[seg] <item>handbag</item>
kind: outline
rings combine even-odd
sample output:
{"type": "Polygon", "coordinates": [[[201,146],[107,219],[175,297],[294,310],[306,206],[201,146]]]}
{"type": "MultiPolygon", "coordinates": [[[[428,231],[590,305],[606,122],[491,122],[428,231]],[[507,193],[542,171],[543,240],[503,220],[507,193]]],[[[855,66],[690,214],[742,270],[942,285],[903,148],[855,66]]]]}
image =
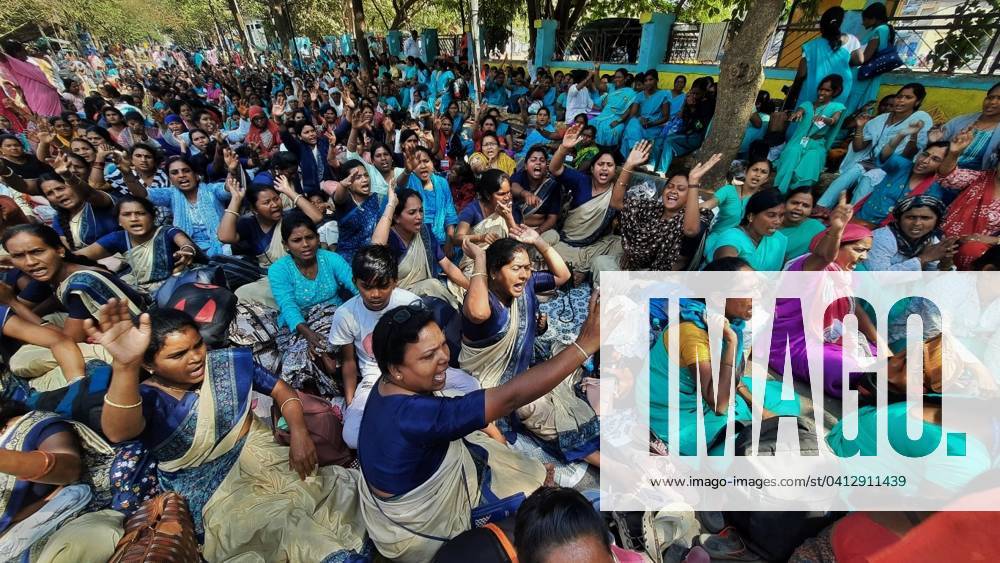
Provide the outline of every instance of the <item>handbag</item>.
{"type": "Polygon", "coordinates": [[[866,62],[859,67],[857,75],[858,79],[865,80],[881,75],[902,66],[904,64],[895,46],[890,46],[878,51],[871,60],[866,62]]]}
{"type": "Polygon", "coordinates": [[[194,524],[186,501],[183,496],[175,492],[165,492],[144,503],[136,513],[125,522],[125,534],[118,543],[114,554],[108,563],[185,563],[201,561],[194,530],[194,524]]]}
{"type": "MultiPolygon", "coordinates": [[[[350,466],[354,460],[354,456],[350,449],[343,441],[343,424],[330,403],[321,398],[298,390],[298,396],[300,400],[307,429],[315,445],[319,466],[338,465],[344,467],[350,466]]],[[[271,419],[274,425],[273,432],[276,441],[283,445],[289,445],[291,436],[289,431],[278,428],[277,421],[282,417],[278,404],[272,404],[271,411],[271,419]]]]}

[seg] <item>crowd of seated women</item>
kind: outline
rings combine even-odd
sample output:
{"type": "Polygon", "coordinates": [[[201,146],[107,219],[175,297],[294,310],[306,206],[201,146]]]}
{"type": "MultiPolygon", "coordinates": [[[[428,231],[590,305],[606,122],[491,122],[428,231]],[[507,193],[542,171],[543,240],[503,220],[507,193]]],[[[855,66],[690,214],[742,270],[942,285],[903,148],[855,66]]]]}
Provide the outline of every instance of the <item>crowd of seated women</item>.
{"type": "MultiPolygon", "coordinates": [[[[178,57],[120,63],[120,73],[49,116],[12,97],[0,97],[2,404],[0,410],[0,551],[30,561],[107,561],[123,533],[123,520],[160,491],[177,491],[187,500],[205,560],[366,561],[380,555],[393,561],[549,561],[559,553],[589,554],[585,561],[629,561],[588,499],[562,485],[557,467],[576,466],[595,475],[601,464],[598,406],[584,381],[600,375],[597,285],[602,271],[854,271],[994,270],[1000,267],[1000,84],[987,91],[981,110],[937,124],[921,107],[932,102],[920,83],[905,84],[888,99],[877,100],[880,84],[855,79],[856,67],[893,38],[881,8],[865,9],[867,36],[855,46],[840,30],[843,12],[825,12],[820,37],[806,44],[797,78],[782,102],[761,91],[736,161],[692,158],[711,129],[717,86],[710,77],[678,77],[664,90],[655,69],[632,76],[626,69],[557,71],[491,67],[478,93],[467,64],[375,53],[375,75],[360,71],[356,58],[330,55],[294,64],[275,60],[268,72],[178,57]],[[318,398],[337,418],[337,433],[354,463],[322,464],[303,403],[318,398]],[[551,348],[537,346],[550,330],[543,306],[550,299],[576,300],[585,313],[551,348]],[[726,182],[701,184],[718,166],[726,182]]],[[[682,412],[703,411],[712,430],[725,428],[727,396],[705,404],[695,391],[710,374],[705,304],[692,301],[651,347],[651,386],[663,384],[671,361],[682,369],[682,412]],[[680,360],[668,357],[665,341],[675,331],[682,340],[680,360]]],[[[738,418],[749,417],[753,397],[744,378],[748,305],[733,302],[723,335],[738,418]]],[[[824,364],[842,368],[842,320],[855,314],[869,346],[878,339],[864,309],[847,297],[824,326],[824,364]]],[[[975,444],[983,466],[942,473],[957,492],[989,467],[991,444],[975,444]]],[[[852,520],[831,518],[825,535],[798,538],[803,551],[821,549],[852,520]]],[[[976,295],[979,312],[998,297],[989,288],[943,287],[951,295],[976,295]]],[[[766,396],[765,413],[796,416],[801,405],[766,396]]],[[[650,421],[654,440],[666,441],[664,405],[654,403],[650,421]]],[[[849,448],[839,424],[825,436],[832,448],[849,448]]],[[[792,356],[792,377],[809,379],[806,359],[792,356]]],[[[925,409],[923,424],[940,434],[939,416],[925,409]]],[[[905,535],[868,546],[888,550],[905,535]]],[[[884,534],[881,521],[853,522],[884,534]]],[[[837,399],[842,388],[826,381],[827,396],[837,399]]],[[[940,392],[940,382],[930,378],[926,393],[940,392]]],[[[909,312],[933,316],[917,301],[909,312]]],[[[698,437],[681,436],[681,452],[698,437]]],[[[646,542],[649,553],[669,547],[646,542]]]]}

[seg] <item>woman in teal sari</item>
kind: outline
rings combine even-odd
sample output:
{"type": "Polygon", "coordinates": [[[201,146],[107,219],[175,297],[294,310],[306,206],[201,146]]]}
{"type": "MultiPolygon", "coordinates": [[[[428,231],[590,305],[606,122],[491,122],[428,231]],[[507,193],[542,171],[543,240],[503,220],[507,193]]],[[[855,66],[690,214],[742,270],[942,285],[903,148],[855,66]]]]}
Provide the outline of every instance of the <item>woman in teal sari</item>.
{"type": "MultiPolygon", "coordinates": [[[[895,41],[895,32],[888,23],[888,15],[885,3],[877,2],[869,5],[862,11],[862,24],[867,32],[859,39],[863,46],[863,53],[860,49],[852,54],[852,64],[859,65],[871,61],[878,52],[893,45],[895,41]]],[[[877,99],[884,73],[867,79],[856,78],[853,85],[849,91],[849,96],[846,105],[847,114],[853,114],[856,110],[877,99]]]]}
{"type": "MultiPolygon", "coordinates": [[[[718,344],[709,341],[708,317],[704,299],[684,299],[680,300],[680,321],[676,327],[669,327],[657,340],[650,353],[649,415],[651,431],[673,451],[685,455],[696,455],[698,447],[697,412],[702,411],[704,418],[704,437],[709,455],[721,455],[725,447],[724,442],[730,399],[736,404],[734,409],[736,428],[751,423],[752,385],[744,360],[744,330],[752,314],[752,298],[727,298],[723,319],[719,319],[723,329],[723,337],[718,386],[713,386],[711,348],[718,344]],[[680,445],[669,445],[669,381],[671,362],[677,365],[679,391],[680,445]],[[680,358],[671,360],[666,349],[671,338],[678,338],[680,358]],[[698,397],[698,388],[702,390],[702,398],[698,397]]],[[[799,414],[798,401],[781,401],[781,381],[769,381],[765,383],[764,419],[776,414],[794,416],[799,414]]],[[[748,272],[753,271],[743,259],[730,257],[715,261],[706,267],[706,271],[748,272]]]]}
{"type": "Polygon", "coordinates": [[[842,90],[831,98],[841,104],[845,104],[853,86],[854,72],[850,67],[851,53],[843,44],[843,37],[840,27],[846,14],[843,8],[836,6],[827,10],[823,13],[819,24],[821,36],[806,42],[802,48],[802,56],[792,90],[786,102],[785,109],[790,109],[788,102],[794,103],[796,99],[799,104],[816,101],[818,88],[827,76],[835,74],[842,79],[842,90]]]}
{"type": "Polygon", "coordinates": [[[305,424],[302,407],[296,391],[255,363],[250,349],[223,349],[208,351],[194,321],[182,311],[164,310],[142,315],[136,327],[123,303],[112,301],[100,309],[99,323],[88,323],[88,334],[113,356],[113,374],[101,418],[102,430],[114,442],[137,439],[148,447],[158,466],[158,475],[164,489],[177,491],[187,499],[198,535],[203,539],[203,557],[210,561],[248,560],[261,561],[353,561],[361,559],[366,544],[358,499],[357,472],[337,466],[317,467],[317,452],[305,424]],[[277,445],[270,432],[251,411],[251,390],[271,396],[290,430],[290,447],[277,445]],[[140,369],[151,374],[140,383],[140,369]]]}
{"type": "Polygon", "coordinates": [[[600,114],[590,120],[589,124],[594,126],[597,131],[595,141],[598,145],[619,146],[624,131],[628,113],[636,97],[636,92],[628,86],[629,76],[625,69],[619,68],[614,74],[612,79],[613,83],[608,85],[603,107],[600,114]]]}
{"type": "MultiPolygon", "coordinates": [[[[621,145],[621,154],[629,154],[637,142],[644,139],[653,141],[659,144],[662,127],[670,118],[670,91],[658,89],[659,74],[655,69],[650,69],[644,75],[644,89],[635,96],[624,132],[621,145]]],[[[656,162],[659,158],[659,146],[654,146],[653,152],[650,157],[650,162],[656,162]]]]}
{"type": "Polygon", "coordinates": [[[785,194],[790,188],[813,185],[819,178],[826,164],[827,153],[832,142],[836,137],[845,114],[843,104],[833,101],[843,90],[843,81],[839,75],[832,74],[824,78],[818,85],[816,102],[807,101],[800,104],[798,110],[788,119],[799,124],[791,138],[786,143],[780,157],[776,162],[777,172],[774,184],[785,194]]]}
{"type": "Polygon", "coordinates": [[[739,226],[728,229],[710,238],[705,249],[705,261],[709,262],[728,257],[738,257],[746,261],[756,271],[780,271],[783,267],[788,238],[777,230],[781,227],[784,213],[784,197],[774,188],[755,193],[747,202],[744,216],[739,226]]]}

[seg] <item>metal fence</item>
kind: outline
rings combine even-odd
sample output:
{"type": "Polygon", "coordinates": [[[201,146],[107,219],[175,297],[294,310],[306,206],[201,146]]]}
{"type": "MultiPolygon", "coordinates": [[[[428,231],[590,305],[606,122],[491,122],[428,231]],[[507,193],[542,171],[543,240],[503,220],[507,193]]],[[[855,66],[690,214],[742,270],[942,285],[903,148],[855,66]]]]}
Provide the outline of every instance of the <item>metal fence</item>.
{"type": "Polygon", "coordinates": [[[638,59],[639,46],[641,39],[641,30],[622,29],[618,30],[593,30],[584,29],[565,36],[559,43],[553,58],[560,61],[591,61],[616,64],[634,64],[638,59]]]}
{"type": "Polygon", "coordinates": [[[670,43],[664,58],[664,63],[701,63],[716,64],[721,58],[729,28],[729,22],[702,24],[677,22],[672,27],[670,43]]]}
{"type": "MultiPolygon", "coordinates": [[[[1000,26],[996,23],[980,23],[956,18],[954,14],[936,14],[932,15],[900,16],[891,18],[889,23],[896,31],[895,44],[904,63],[909,70],[917,72],[938,72],[987,75],[1000,74],[1000,26]]],[[[801,56],[801,48],[807,42],[819,36],[817,22],[806,22],[779,26],[764,57],[765,66],[795,68],[801,56]]]]}
{"type": "Polygon", "coordinates": [[[450,57],[462,56],[461,47],[462,35],[439,35],[438,40],[439,56],[450,57]]]}

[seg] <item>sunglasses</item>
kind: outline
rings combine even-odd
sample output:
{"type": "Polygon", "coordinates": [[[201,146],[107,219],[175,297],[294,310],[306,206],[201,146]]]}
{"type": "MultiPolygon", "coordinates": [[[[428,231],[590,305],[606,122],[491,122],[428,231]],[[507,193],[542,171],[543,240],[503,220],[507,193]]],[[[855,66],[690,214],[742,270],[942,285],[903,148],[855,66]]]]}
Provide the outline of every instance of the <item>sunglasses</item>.
{"type": "Polygon", "coordinates": [[[399,308],[390,316],[390,320],[393,324],[400,325],[404,324],[416,316],[422,314],[429,312],[429,308],[421,301],[415,301],[399,308]]]}

